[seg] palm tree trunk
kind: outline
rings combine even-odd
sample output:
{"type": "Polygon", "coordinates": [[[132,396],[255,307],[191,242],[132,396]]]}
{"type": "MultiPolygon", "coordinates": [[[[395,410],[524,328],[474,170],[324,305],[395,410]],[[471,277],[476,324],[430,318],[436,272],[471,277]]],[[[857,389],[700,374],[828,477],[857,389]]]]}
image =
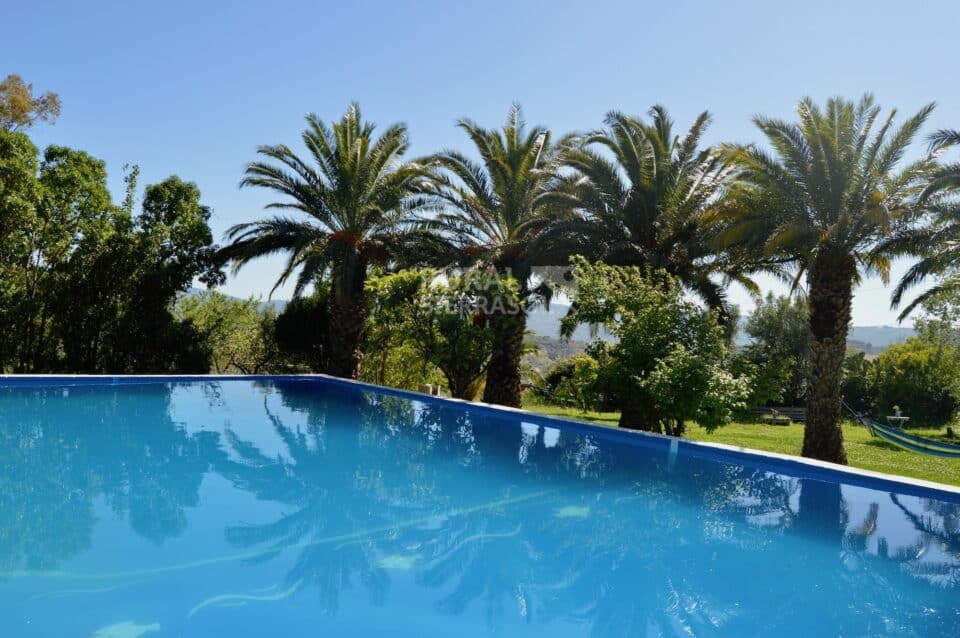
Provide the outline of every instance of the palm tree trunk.
{"type": "Polygon", "coordinates": [[[344,266],[343,279],[336,281],[329,300],[329,322],[327,338],[327,373],[334,376],[353,379],[359,378],[362,355],[362,342],[367,312],[366,300],[364,289],[366,274],[366,265],[360,259],[355,263],[344,266]]]}
{"type": "Polygon", "coordinates": [[[486,384],[483,397],[484,402],[516,407],[521,407],[521,387],[520,362],[522,357],[523,341],[526,325],[526,313],[520,309],[516,314],[500,313],[492,314],[489,318],[494,334],[491,357],[487,370],[486,384]]]}
{"type": "Polygon", "coordinates": [[[330,299],[330,320],[327,341],[327,373],[334,376],[353,379],[358,379],[362,357],[362,336],[366,313],[365,300],[361,294],[356,297],[339,301],[334,298],[330,299]]]}
{"type": "Polygon", "coordinates": [[[803,456],[843,464],[847,463],[840,423],[841,409],[840,394],[852,298],[852,285],[856,272],[856,264],[853,256],[840,248],[826,247],[819,251],[808,275],[809,291],[810,361],[807,415],[802,452],[803,456]]]}

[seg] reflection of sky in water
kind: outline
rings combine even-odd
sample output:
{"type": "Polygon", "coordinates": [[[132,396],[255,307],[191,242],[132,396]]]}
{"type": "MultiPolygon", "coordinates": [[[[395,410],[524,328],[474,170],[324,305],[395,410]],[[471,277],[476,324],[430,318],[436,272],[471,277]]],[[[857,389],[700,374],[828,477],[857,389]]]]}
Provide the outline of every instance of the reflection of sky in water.
{"type": "Polygon", "coordinates": [[[681,455],[672,460],[663,441],[628,445],[507,415],[471,412],[310,381],[269,383],[231,382],[163,385],[0,390],[0,610],[5,636],[80,636],[449,635],[651,636],[848,635],[960,636],[960,505],[783,475],[681,455]]]}

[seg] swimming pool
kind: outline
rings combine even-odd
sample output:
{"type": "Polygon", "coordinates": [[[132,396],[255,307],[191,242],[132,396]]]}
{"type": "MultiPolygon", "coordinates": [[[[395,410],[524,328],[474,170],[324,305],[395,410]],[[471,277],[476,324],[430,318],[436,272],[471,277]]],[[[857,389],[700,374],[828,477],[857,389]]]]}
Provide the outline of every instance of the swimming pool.
{"type": "Polygon", "coordinates": [[[314,377],[163,379],[7,378],[0,378],[0,636],[192,637],[299,636],[924,636],[960,636],[960,495],[802,464],[514,412],[478,407],[314,377]]]}

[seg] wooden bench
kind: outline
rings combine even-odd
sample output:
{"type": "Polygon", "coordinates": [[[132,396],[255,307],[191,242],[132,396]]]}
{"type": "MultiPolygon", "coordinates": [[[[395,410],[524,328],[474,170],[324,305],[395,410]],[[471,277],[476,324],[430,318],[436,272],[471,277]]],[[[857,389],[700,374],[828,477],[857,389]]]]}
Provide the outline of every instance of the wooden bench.
{"type": "Polygon", "coordinates": [[[772,423],[776,425],[786,425],[792,422],[806,423],[806,408],[800,407],[761,407],[754,410],[760,421],[772,423]],[[777,418],[773,417],[775,410],[777,413],[777,418]]]}

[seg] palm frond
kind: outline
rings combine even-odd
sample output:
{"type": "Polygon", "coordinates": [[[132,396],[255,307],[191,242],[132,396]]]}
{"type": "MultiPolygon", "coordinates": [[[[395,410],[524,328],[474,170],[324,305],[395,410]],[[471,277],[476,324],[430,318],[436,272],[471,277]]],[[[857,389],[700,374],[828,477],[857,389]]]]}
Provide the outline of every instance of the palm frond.
{"type": "Polygon", "coordinates": [[[363,120],[359,105],[353,102],[339,121],[329,126],[312,113],[306,117],[307,125],[300,139],[309,152],[309,163],[286,145],[261,146],[256,151],[265,159],[247,164],[241,187],[264,188],[280,195],[281,199],[268,204],[266,208],[299,211],[311,221],[301,221],[288,217],[275,217],[234,226],[227,233],[228,245],[218,253],[222,260],[232,262],[234,272],[256,258],[274,254],[288,254],[288,260],[275,285],[281,285],[297,272],[296,295],[324,273],[331,272],[343,277],[354,277],[349,268],[363,268],[377,237],[389,233],[401,234],[418,215],[430,211],[433,202],[424,198],[420,185],[434,170],[431,162],[404,162],[403,157],[410,145],[405,125],[397,124],[388,127],[378,136],[374,135],[375,125],[363,120]]]}

